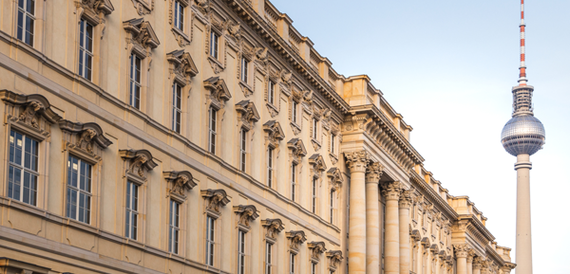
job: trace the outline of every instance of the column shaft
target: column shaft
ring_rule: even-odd
[[[386,185],[383,191],[386,199],[385,235],[385,274],[400,274],[400,261],[399,257],[400,253],[399,248],[400,248],[399,239],[399,209],[398,204],[400,193],[400,186],[399,182],[393,182]]]
[[[411,198],[409,191],[405,191],[402,195],[399,204],[399,240],[400,250],[399,254],[400,258],[400,274],[410,274],[410,239],[409,226]]]
[[[366,271],[366,217],[365,196],[366,196],[364,179],[365,175],[364,171],[351,171],[350,201],[349,235],[349,274],[364,274]]]
[[[514,165],[517,172],[517,212],[516,229],[517,233],[516,242],[516,274],[532,274],[532,253],[531,230],[530,192],[530,170],[532,166],[530,162],[528,154],[517,155],[517,163]]]
[[[467,274],[467,258],[465,257],[458,257],[457,260],[457,274]]]
[[[378,274],[380,271],[380,245],[379,214],[379,207],[378,182],[367,182],[366,185],[366,265],[366,274]]]

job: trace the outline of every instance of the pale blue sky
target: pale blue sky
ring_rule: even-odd
[[[499,142],[502,126],[510,119],[512,102],[511,87],[517,84],[519,60],[519,0],[454,1],[450,0],[430,1],[411,0],[407,1],[273,0],[274,5],[293,19],[293,24],[302,35],[307,36],[313,41],[318,52],[331,60],[336,71],[346,76],[367,74],[392,105],[414,129],[411,139],[413,145],[426,159],[425,166],[455,196],[468,195],[488,219],[487,225],[500,245],[513,248],[513,262],[515,246],[516,173],[512,167],[516,159],[505,152]],[[534,273],[565,274],[569,273],[570,219],[566,213],[569,207],[570,181],[564,155],[570,155],[570,130],[570,67],[570,0],[526,0],[527,43],[527,73],[530,85],[535,87],[534,104],[536,117],[542,121],[546,129],[546,144],[543,150],[532,156],[531,187]]]

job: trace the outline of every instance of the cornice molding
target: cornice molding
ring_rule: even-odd
[[[410,178],[410,184],[415,182],[418,187],[416,187],[424,196],[429,197],[428,201],[430,201],[438,206],[439,210],[443,213],[445,213],[448,218],[453,221],[458,219],[459,215],[450,205],[427,184],[419,174],[418,174],[413,170],[409,172]]]

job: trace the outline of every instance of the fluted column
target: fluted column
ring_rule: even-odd
[[[467,258],[470,248],[466,245],[468,244],[461,244],[457,245],[454,245],[455,253],[457,261],[457,274],[467,274]]]
[[[399,250],[400,246],[399,241],[399,212],[398,205],[401,192],[401,182],[390,182],[384,184],[382,193],[386,201],[385,231],[385,274],[400,274],[400,261],[399,257],[400,253]]]
[[[411,199],[411,191],[404,191],[401,196],[399,202],[399,241],[400,249],[399,247],[400,265],[400,274],[410,274],[410,239],[409,226]]]
[[[365,182],[365,174],[369,159],[369,154],[365,151],[354,152],[345,153],[346,161],[351,174],[350,189],[350,201],[349,238],[348,245],[349,249],[348,256],[350,274],[366,274],[366,208],[365,201],[366,197]]]
[[[379,181],[383,171],[383,167],[378,163],[370,163],[366,172],[366,274],[378,274],[380,271],[380,250],[379,207]]]

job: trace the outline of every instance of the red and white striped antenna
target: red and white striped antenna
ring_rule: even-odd
[[[520,70],[518,83],[519,81],[519,86],[525,86],[527,82],[526,75],[525,53],[525,32],[524,11],[524,0],[521,0],[521,14],[520,35],[520,66],[519,70]]]

